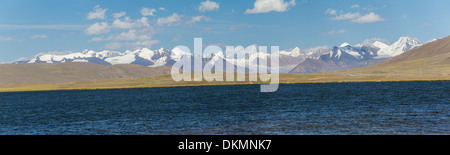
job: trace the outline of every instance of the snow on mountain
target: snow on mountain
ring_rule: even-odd
[[[363,67],[379,63],[387,59],[401,54],[416,47],[421,46],[420,42],[416,39],[408,37],[401,37],[399,40],[391,45],[387,45],[382,39],[373,39],[367,40],[360,44],[353,46],[348,43],[344,43],[338,47],[336,46],[331,49],[328,53],[324,54],[319,57],[315,59],[307,59],[298,65],[289,72],[292,73],[304,73],[319,72],[339,70],[352,68]]]
[[[319,46],[315,47],[307,49],[304,50],[306,54],[307,57],[306,58],[314,59],[318,59],[321,55],[328,53],[330,51],[330,47],[326,46]]]
[[[136,55],[132,54],[125,54],[127,55],[123,55],[109,58],[103,59],[107,62],[113,65],[120,64],[130,64],[136,60]]]
[[[351,44],[350,44],[346,42],[342,44],[338,47],[342,47],[351,46]]]
[[[364,43],[353,46],[346,42],[341,45],[330,50],[327,54],[330,58],[341,59],[343,53],[350,55],[359,60],[366,60],[374,58],[387,58],[396,56],[421,45],[419,41],[416,39],[408,37],[401,37],[399,40],[391,45],[388,45],[380,41],[374,41],[370,44]]]
[[[299,47],[295,47],[295,48],[288,51],[282,50],[279,52],[279,54],[291,56],[296,57],[298,57],[305,54],[306,53],[301,53],[303,52]]]
[[[96,52],[92,50],[84,50],[83,52],[75,53],[42,53],[37,55],[32,59],[25,63],[39,63],[37,62],[46,63],[53,63],[76,62],[88,62],[106,65],[125,64],[137,64],[152,67],[154,67],[173,64],[175,61],[180,59],[186,53],[184,52],[175,51],[174,57],[172,57],[172,51],[161,48],[161,49],[154,51],[147,48],[145,48],[132,51],[128,50],[122,53],[115,51],[106,51]]]
[[[192,54],[182,50],[183,49],[181,49],[177,47],[176,47],[172,50],[171,57],[173,60],[178,62],[179,61],[180,61],[184,54],[185,55],[192,55]]]
[[[106,58],[120,56],[121,54],[120,52],[114,51],[109,51],[105,50],[100,52],[96,52],[91,50],[86,50],[81,53],[85,54],[89,54],[93,57],[96,57],[101,59]]]
[[[334,59],[338,60],[341,59],[342,55],[346,56],[345,57],[346,60],[347,58],[348,60],[349,56],[353,57],[355,59],[364,59],[363,54],[365,54],[363,50],[361,50],[361,47],[354,47],[347,43],[343,43],[341,46],[332,48],[327,54],[323,54],[326,55],[328,55],[330,59]]]
[[[345,42],[339,46],[335,46],[331,48],[327,46],[320,46],[303,50],[298,47],[292,49],[279,51],[279,69],[282,73],[286,73],[298,67],[305,71],[311,71],[324,70],[328,71],[332,70],[355,67],[359,67],[376,63],[386,59],[400,54],[421,45],[417,39],[406,37],[401,37],[398,41],[390,45],[388,45],[386,40],[376,38],[367,40],[360,44],[353,46],[349,43]],[[132,51],[128,50],[124,52],[110,51],[105,50],[98,52],[91,50],[86,50],[76,53],[71,52],[59,53],[55,52],[51,53],[41,53],[37,55],[29,61],[21,61],[15,63],[54,63],[77,62],[90,62],[104,65],[127,64],[136,64],[151,67],[155,67],[168,65],[172,65],[183,60],[182,58],[186,56],[190,58],[198,58],[203,56],[202,63],[212,65],[217,63],[230,64],[234,65],[235,69],[242,71],[243,68],[250,69],[260,65],[261,59],[270,62],[270,55],[266,53],[251,53],[245,56],[241,55],[237,58],[225,54],[221,51],[216,51],[205,55],[194,55],[190,52],[186,51],[179,46],[171,50],[161,48],[157,50],[152,50],[145,48]],[[246,48],[246,50],[253,50],[258,51],[259,46],[253,45]],[[316,65],[330,65],[335,67],[328,68],[325,66],[313,66]],[[305,66],[301,64],[306,60],[309,60]],[[310,70],[307,66],[316,68]],[[203,68],[193,68],[200,71]],[[215,70],[224,70],[219,68]],[[184,59],[188,61],[192,59]],[[317,60],[318,62],[312,61]]]
[[[48,63],[52,63],[65,62],[66,59],[75,59],[84,58],[88,58],[92,57],[92,53],[86,52],[82,52],[84,53],[74,53],[64,54],[60,54],[54,53],[56,54],[48,53],[49,54],[42,53],[37,55],[29,61],[28,62],[28,63],[43,62]]]
[[[378,58],[382,58],[393,57],[401,54],[407,51],[422,45],[417,39],[409,37],[401,37],[398,41],[387,47],[383,48],[381,48],[378,52]]]
[[[43,53],[36,55],[32,60],[17,62],[15,63],[54,63],[77,62],[90,62],[105,65],[128,64],[137,64],[151,67],[155,67],[167,65],[172,65],[176,62],[181,61],[184,56],[190,57],[194,56],[192,53],[184,51],[183,49],[177,47],[171,50],[167,50],[162,48],[157,50],[152,50],[145,48],[132,51],[128,50],[122,53],[120,52],[103,50],[105,51],[98,52],[91,50],[86,50],[76,53]],[[270,65],[270,55],[266,53],[252,53],[249,55],[243,57],[235,58],[231,56],[226,56],[222,51],[219,51],[212,53],[212,57],[204,57],[203,62],[204,65],[208,63],[212,65],[221,62],[224,64],[234,64],[235,68],[243,72],[243,68],[256,68],[261,62],[257,60],[265,60],[269,63],[266,65]],[[279,52],[280,56],[279,65],[281,73],[287,73],[294,67],[307,58],[316,58],[330,50],[326,45],[303,50],[297,47],[286,51],[283,50]],[[254,50],[258,51],[258,46],[252,45],[246,50]],[[224,69],[216,69],[220,71]],[[200,67],[195,70],[201,69]]]
[[[375,41],[375,42],[371,44],[371,45],[380,49],[386,48],[390,46],[386,44],[379,41]]]

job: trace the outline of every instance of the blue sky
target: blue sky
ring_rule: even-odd
[[[423,43],[434,38],[442,38],[450,35],[450,1],[446,0],[299,0],[165,0],[30,0],[2,0],[0,6],[0,63],[11,62],[22,57],[32,58],[36,54],[43,52],[80,52],[86,49],[123,51],[146,47],[154,50],[162,47],[170,49],[178,45],[193,46],[194,37],[203,37],[203,45],[236,45],[248,46],[254,44],[268,46],[279,45],[281,49],[290,49],[296,47],[303,49],[326,45],[333,46],[348,42],[352,44],[357,44],[371,38],[381,38],[393,42],[403,35],[417,38]]]

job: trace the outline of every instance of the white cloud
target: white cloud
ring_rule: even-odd
[[[147,47],[148,48],[155,44],[160,43],[160,41],[156,40],[152,40],[153,35],[157,32],[155,31],[154,31],[152,27],[140,27],[142,28],[128,30],[128,31],[120,33],[121,34],[115,34],[111,35],[104,39],[102,37],[96,38],[92,38],[91,41],[104,41],[108,40],[112,42],[105,45],[105,48],[112,49],[126,48],[129,49],[135,49]]]
[[[112,14],[115,20],[110,20],[103,22],[97,22],[91,25],[84,27],[84,33],[88,35],[99,35],[108,33],[113,31],[110,35],[95,36],[88,40],[90,42],[102,42],[109,41],[104,46],[104,48],[109,49],[116,49],[123,48],[132,49],[130,48],[136,49],[146,47],[148,48],[155,44],[161,43],[159,42],[161,41],[152,39],[153,35],[157,33],[150,24],[149,20],[146,16],[155,16],[156,9],[142,8],[140,13],[141,13],[143,17],[136,19],[132,19],[123,11]],[[170,25],[179,24],[182,16],[175,13],[173,15],[165,18],[161,18],[157,21],[159,25]],[[104,14],[107,9],[102,9],[97,5],[91,13],[90,11],[90,19],[101,19],[100,14]],[[198,22],[209,19],[204,17],[197,17],[193,19],[194,22]],[[159,8],[159,10],[166,10],[163,8]],[[98,12],[99,14],[93,15]]]
[[[188,21],[188,24],[194,24],[198,22],[206,21],[210,21],[212,19],[210,18],[202,15],[200,16],[196,16],[192,17],[190,21]]]
[[[174,13],[170,16],[157,19],[157,25],[163,26],[161,25],[167,25],[169,26],[179,24],[179,23],[181,20],[182,15],[178,15],[177,13]]]
[[[95,37],[91,39],[90,38],[89,42],[97,42],[104,41],[104,38],[102,37]]]
[[[372,12],[368,14],[364,15],[362,15],[359,13],[354,13],[350,12],[350,13],[341,14],[336,16],[330,19],[333,20],[350,20],[350,22],[355,23],[363,24],[364,23],[372,23],[377,22],[384,21],[387,19],[383,19],[380,15],[378,15]]]
[[[141,10],[142,17],[143,16],[156,16],[154,14],[156,11],[156,9],[152,8],[151,9],[143,7]]]
[[[89,34],[87,35],[98,34],[104,34],[109,32],[110,31],[110,27],[109,27],[108,23],[104,22],[99,22],[92,24],[92,25],[85,29],[84,33]]]
[[[256,0],[256,2],[254,4],[254,8],[252,9],[248,9],[244,12],[247,14],[263,13],[267,13],[272,11],[283,12],[287,11],[290,6],[295,6],[296,4],[295,0],[291,0],[290,2],[284,2],[284,0]]]
[[[138,48],[152,48],[150,47],[156,44],[158,44],[161,42],[158,40],[147,40],[143,41],[139,41],[132,43],[125,44],[131,48],[137,49]]]
[[[105,14],[108,9],[104,9],[100,8],[100,5],[96,5],[93,10],[94,11],[89,12],[87,18],[88,19],[90,20],[95,19],[105,19],[106,17],[106,15]]]
[[[133,23],[129,17],[125,17],[124,20],[119,19],[115,19],[111,26],[112,28],[125,29],[139,28],[146,27],[150,27],[150,24],[148,22],[148,18],[144,17],[141,18],[136,20]]]
[[[344,29],[340,29],[342,30],[333,30],[328,32],[327,34],[329,35],[333,35],[342,34],[346,32]]]
[[[122,42],[112,42],[105,45],[105,48],[115,50],[120,48],[123,47],[130,49],[150,48],[154,45],[157,44],[161,43],[160,42],[159,40],[146,40],[144,41],[130,42],[126,42],[120,43]]]
[[[12,37],[4,37],[0,36],[0,41],[11,41],[16,39]]]
[[[333,15],[337,14],[337,10],[329,9],[327,9],[325,13],[326,14]]]
[[[218,3],[211,1],[207,0],[205,1],[200,3],[200,5],[198,9],[199,11],[204,12],[209,11],[218,10],[220,6]]]
[[[129,22],[120,20],[121,19],[115,19],[111,26],[114,28],[125,29],[129,29],[133,28],[133,24]]]
[[[113,41],[105,45],[105,48],[109,49],[130,48],[135,49],[145,47],[149,47],[154,44],[159,43],[159,41],[151,40],[153,35],[157,33],[153,28],[148,22],[148,18],[144,17],[136,20],[133,20],[126,16],[123,20],[116,19],[109,28],[127,29],[129,30],[116,33],[112,33],[112,34],[106,37],[102,36],[100,37],[95,37],[89,40],[90,42],[109,41]],[[99,34],[101,33],[96,33]]]
[[[353,9],[359,8],[361,7],[357,4],[353,5],[350,7]]]
[[[144,40],[148,40],[152,38],[151,33],[147,32],[143,30],[140,30],[140,31],[132,29],[127,32],[123,32],[118,35],[114,36],[112,36],[108,37],[108,40],[119,41],[129,41]]]
[[[114,13],[113,16],[115,19],[122,17],[126,15],[126,12],[120,12],[118,13]]]
[[[358,16],[358,17],[351,20],[351,22],[356,23],[362,24],[363,23],[371,23],[383,21],[387,20],[385,19],[384,19],[380,16],[372,12],[370,13],[362,16]]]
[[[143,17],[139,19],[134,23],[135,28],[136,27],[150,27],[150,24],[148,22],[148,18],[144,17]]]
[[[161,11],[165,11],[165,8],[163,7],[159,7],[160,12]]]
[[[48,36],[44,34],[37,34],[39,35],[34,35],[29,38],[33,39],[44,39],[48,38]]]
[[[361,13],[350,13],[352,12],[344,14],[343,14],[336,16],[330,19],[335,20],[347,20],[354,19],[362,15],[359,14]]]
[[[133,23],[133,29],[129,29],[128,31],[122,32],[118,34],[116,33],[109,36],[104,39],[102,38],[92,38],[91,41],[98,41],[109,40],[117,42],[122,41],[140,41],[149,40],[151,39],[153,35],[157,33],[151,26],[146,27],[142,27],[141,20],[137,20],[137,21]],[[142,18],[146,19],[145,17]]]

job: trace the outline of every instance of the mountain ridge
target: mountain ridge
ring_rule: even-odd
[[[401,37],[398,41],[390,45],[386,44],[380,40],[368,41],[353,46],[349,43],[345,42],[339,46],[335,46],[331,48],[324,46],[313,48],[303,50],[297,47],[289,50],[283,50],[279,51],[280,57],[279,69],[281,73],[307,73],[329,71],[363,67],[379,63],[389,58],[421,45],[417,39],[409,37]],[[79,62],[87,62],[105,65],[128,64],[135,64],[149,67],[170,66],[181,60],[181,58],[186,56],[192,58],[193,54],[184,51],[178,48],[170,50],[162,48],[155,50],[151,50],[147,48],[143,48],[132,51],[128,50],[124,52],[110,51],[105,50],[98,52],[91,50],[87,50],[77,53],[65,53],[61,54],[55,53],[40,53],[28,61],[19,61],[14,63],[56,63]],[[216,52],[213,59],[203,58],[203,65],[213,60],[223,59],[223,63],[238,62],[234,68],[245,67],[247,62],[252,66],[258,65],[258,61],[254,60],[260,56],[250,55],[245,58],[237,58],[224,56],[223,52]],[[258,46],[252,45],[250,48],[258,49]],[[194,68],[194,71],[202,70],[204,68]],[[325,62],[313,62],[315,61],[327,61]],[[241,70],[237,72],[246,72]]]
[[[338,47],[339,46],[335,46],[326,54],[322,55],[317,59],[313,59],[299,63],[296,67],[288,73],[307,73],[322,72],[340,70],[364,67],[377,64],[382,62],[390,58],[420,46],[421,44],[417,39],[409,37],[400,37],[398,41],[390,45],[386,45],[386,44],[379,41],[375,41],[370,44],[360,44],[353,46],[348,43],[344,43]]]
[[[280,83],[317,83],[340,82],[374,82],[397,81],[431,81],[450,80],[450,36],[421,46],[392,58],[382,63],[366,67],[322,73],[298,74],[280,74]],[[0,92],[35,91],[62,90],[97,89],[139,88],[160,87],[200,86],[212,85],[253,84],[265,84],[260,82],[204,82],[174,82],[168,74],[161,76],[156,76],[148,78],[117,78],[65,83],[27,84],[22,82],[21,84],[5,84],[0,81]],[[5,75],[10,78],[15,78],[10,74],[25,73],[30,70],[36,73],[48,74],[47,72],[51,69],[51,73],[58,72],[73,72],[77,73],[76,69],[65,68],[62,70],[53,70],[53,68],[47,66],[82,65],[86,65],[103,66],[98,64],[86,63],[67,63],[53,64],[40,63],[36,64],[12,64],[0,65],[0,80],[4,80]],[[41,65],[45,67],[39,70],[25,66],[32,66]],[[26,67],[11,68],[11,65],[22,65]],[[132,65],[141,68],[149,69],[150,68],[138,65]],[[37,76],[28,74],[27,78],[34,78]],[[130,66],[128,65],[111,65],[114,66]],[[118,72],[127,71],[130,69],[124,69]],[[4,70],[5,65],[10,70]],[[77,67],[86,70],[85,67]],[[158,68],[171,67],[163,66]]]

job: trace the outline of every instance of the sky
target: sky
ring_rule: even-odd
[[[193,47],[194,38],[203,38],[203,46],[214,45],[222,47],[240,45],[246,47],[255,44],[261,46],[278,46],[283,50],[291,49],[297,47],[304,49],[320,46],[338,46],[343,43],[358,44],[364,41],[376,38],[391,42],[395,42],[399,37],[406,36],[418,38],[423,44],[434,38],[442,38],[450,35],[450,1],[446,0],[270,0],[38,0],[1,0],[0,5],[0,63],[5,63],[28,59],[39,53],[59,53],[80,52],[86,49],[98,51],[107,50],[122,51],[144,48],[157,49],[162,48],[171,49],[179,45]]]

